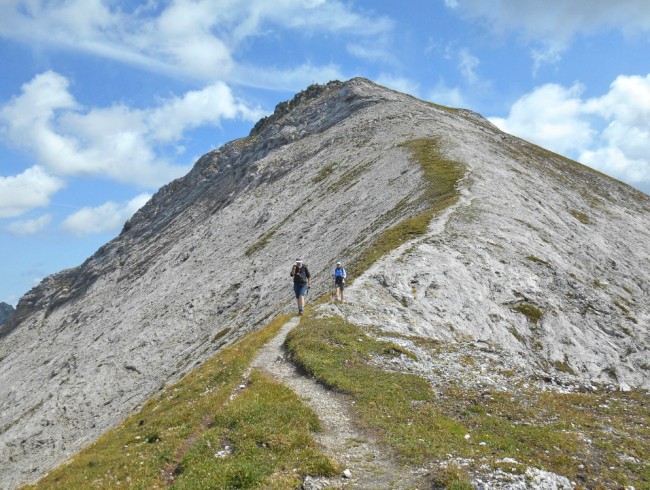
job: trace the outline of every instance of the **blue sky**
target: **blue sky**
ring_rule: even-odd
[[[15,305],[19,298],[47,275],[79,264],[120,232],[123,223],[163,184],[186,173],[200,155],[232,139],[247,135],[254,122],[310,83],[360,76],[433,102],[477,111],[505,130],[584,163],[650,193],[650,10],[646,0],[426,0],[417,1],[223,0],[128,1],[124,0],[1,0],[0,9],[0,300]]]

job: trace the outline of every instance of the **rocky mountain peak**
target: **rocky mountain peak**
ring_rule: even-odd
[[[618,387],[649,387],[647,330],[650,323],[650,198],[615,180],[504,133],[473,112],[441,107],[376,85],[362,78],[309,87],[258,123],[249,134],[202,156],[187,175],[162,187],[124,227],[122,233],[78,267],[50,276],[22,298],[13,317],[0,329],[0,460],[0,488],[34,479],[115,424],[143,402],[228,345],[294,306],[289,271],[293,258],[303,256],[315,280],[310,297],[324,295],[330,288],[332,264],[342,259],[360,286],[349,295],[359,307],[348,312],[348,320],[400,336],[414,336],[448,342],[474,342],[496,353],[522,376],[563,377],[581,383],[608,383]],[[406,242],[394,251],[381,245],[401,232]],[[353,269],[374,253],[374,266]],[[449,194],[437,202],[441,187]]]

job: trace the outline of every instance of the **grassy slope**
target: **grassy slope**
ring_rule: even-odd
[[[399,355],[412,355],[389,343],[375,340],[360,329],[338,317],[318,317],[309,312],[299,326],[288,335],[287,345],[295,361],[305,370],[329,387],[353,398],[360,425],[374,432],[406,462],[414,464],[447,460],[449,456],[471,459],[470,470],[478,470],[482,464],[516,473],[533,466],[558,473],[592,488],[634,485],[638,488],[650,488],[650,414],[647,409],[650,399],[646,393],[589,393],[567,394],[536,391],[521,384],[513,387],[511,392],[474,391],[462,386],[462,380],[435,394],[426,381],[414,375],[385,371],[376,366],[378,359]],[[514,458],[521,464],[499,463],[504,458]],[[431,348],[432,358],[440,354],[440,345]],[[619,457],[623,452],[628,458],[622,461]]]
[[[366,270],[382,256],[403,244],[425,233],[433,217],[455,203],[459,196],[456,185],[463,176],[465,170],[463,165],[457,162],[446,160],[441,154],[438,141],[434,138],[422,138],[404,142],[401,146],[409,150],[415,160],[421,167],[423,174],[425,187],[423,192],[416,202],[409,207],[421,210],[417,213],[409,212],[406,205],[400,204],[383,218],[384,222],[398,217],[402,218],[397,224],[383,231],[371,245],[357,253],[355,259],[348,268],[349,276],[357,277]]]
[[[259,347],[273,337],[289,317],[279,316],[263,329],[248,335],[235,345],[228,347],[156,397],[149,400],[139,412],[133,415],[72,458],[69,462],[52,471],[32,487],[69,489],[94,488],[165,488],[173,479],[168,475],[175,474],[177,486],[187,488],[187,482],[196,482],[196,476],[218,461],[213,452],[205,451],[205,439],[220,431],[225,435],[260,416],[259,409],[249,403],[251,395],[261,400],[270,390],[278,395],[273,399],[285,417],[291,417],[293,424],[291,430],[279,424],[277,411],[265,411],[274,423],[273,430],[268,431],[268,444],[264,451],[256,451],[249,439],[233,438],[232,444],[235,450],[227,465],[220,465],[222,472],[214,470],[214,477],[226,488],[246,481],[249,487],[271,477],[277,480],[288,465],[296,470],[293,479],[308,473],[332,473],[334,465],[315,449],[309,432],[318,428],[314,413],[309,412],[296,397],[282,391],[257,373],[252,378],[251,390],[231,404],[228,398],[242,380],[242,376]],[[265,459],[264,452],[274,453],[273,458]],[[249,470],[252,466],[260,467],[253,475]]]

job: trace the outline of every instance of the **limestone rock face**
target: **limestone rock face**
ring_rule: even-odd
[[[22,298],[14,315],[0,330],[0,488],[36,479],[124,418],[152,395],[227,344],[265,323],[273,314],[294,308],[289,270],[295,256],[302,255],[314,278],[314,298],[329,289],[334,262],[353,260],[353,252],[371,244],[379,233],[405,217],[391,211],[397,208],[417,212],[426,187],[421,168],[401,143],[418,138],[436,138],[446,157],[463,163],[467,173],[458,186],[462,196],[454,207],[432,221],[430,233],[386,256],[361,277],[350,298],[364,305],[354,321],[371,322],[380,328],[451,340],[473,338],[502,346],[521,369],[557,372],[583,379],[650,388],[648,357],[650,310],[650,198],[626,185],[505,134],[474,113],[439,107],[358,79],[310,87],[260,121],[249,134],[201,157],[188,175],[165,186],[125,225],[122,233],[78,267],[50,276]]]

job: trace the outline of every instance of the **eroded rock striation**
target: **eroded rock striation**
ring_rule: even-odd
[[[463,164],[465,175],[458,185],[461,199],[443,218],[431,223],[436,229],[377,262],[361,279],[353,298],[364,306],[354,319],[386,329],[451,340],[473,339],[496,344],[512,354],[513,366],[627,386],[650,387],[648,357],[650,310],[650,198],[626,185],[504,133],[475,113],[440,107],[376,85],[363,78],[308,88],[256,124],[248,137],[235,140],[201,157],[188,175],[165,186],[125,225],[122,233],[78,267],[50,276],[22,298],[15,313],[0,331],[0,487],[11,487],[37,478],[107,430],[162,388],[226,345],[266,322],[274,313],[294,307],[288,271],[295,256],[302,255],[315,278],[314,297],[330,288],[330,268],[337,259],[349,262],[387,228],[419,211],[428,188],[422,169],[404,143],[425,137],[434,140],[445,157]]]

